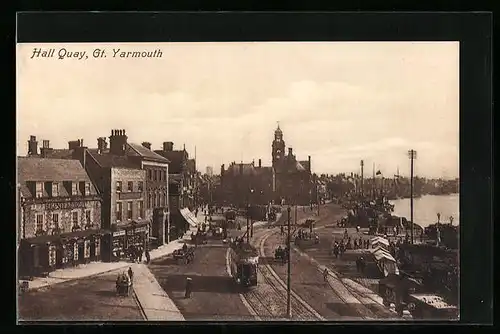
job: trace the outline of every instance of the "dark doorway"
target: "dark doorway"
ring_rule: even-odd
[[[64,257],[62,246],[58,246],[56,250],[56,268],[62,268],[63,264],[62,261],[63,255]]]
[[[91,240],[90,249],[90,257],[93,259],[95,257],[96,251],[96,245],[95,240]]]

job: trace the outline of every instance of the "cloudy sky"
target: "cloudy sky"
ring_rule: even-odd
[[[26,155],[28,135],[36,135],[40,143],[47,138],[53,148],[66,148],[68,141],[83,138],[86,146],[96,147],[98,137],[110,135],[112,129],[125,129],[131,142],[151,141],[154,149],[160,149],[163,141],[174,141],[174,147],[181,148],[184,144],[192,157],[196,151],[198,168],[204,172],[206,166],[213,166],[217,173],[221,164],[262,159],[264,165],[270,164],[273,133],[278,121],[283,131],[286,147],[292,147],[299,159],[304,160],[311,154],[313,171],[320,173],[357,172],[361,158],[365,161],[365,173],[371,174],[373,165],[385,175],[393,175],[398,167],[402,175],[409,174],[408,148],[417,150],[416,173],[423,176],[458,177],[459,129],[459,43],[343,43],[190,43],[128,44],[21,44],[17,50],[17,155]],[[113,48],[125,51],[162,50],[161,59],[113,58]],[[88,59],[58,59],[57,54],[62,47],[71,52],[87,51]],[[31,58],[34,48],[55,49],[54,58]],[[105,50],[107,57],[93,58],[91,53],[97,48]]]

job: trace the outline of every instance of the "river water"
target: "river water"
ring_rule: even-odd
[[[438,211],[441,215],[440,221],[443,223],[449,223],[449,217],[453,215],[453,225],[459,225],[459,194],[453,194],[451,195],[441,195],[437,196],[433,195],[427,195],[414,199],[414,219],[415,223],[423,227],[427,227],[428,225],[436,223],[437,219],[437,215]],[[391,201],[394,205],[394,215],[405,217],[409,220],[410,218],[410,199],[400,199]]]

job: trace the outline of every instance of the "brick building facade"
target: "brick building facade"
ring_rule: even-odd
[[[110,261],[128,257],[132,247],[148,247],[150,232],[150,223],[146,217],[144,193],[146,177],[146,171],[139,168],[124,156],[119,156],[105,153],[99,150],[88,150],[86,154],[86,169],[89,175],[96,185],[102,197],[102,212],[103,228],[111,230],[110,238],[103,240],[103,260]]]
[[[21,274],[34,275],[51,271],[57,268],[84,263],[94,260],[99,260],[101,256],[101,237],[104,232],[101,229],[101,199],[96,189],[79,161],[64,159],[47,159],[36,157],[18,157],[19,204],[19,266]]]

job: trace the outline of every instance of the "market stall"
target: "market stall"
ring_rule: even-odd
[[[449,304],[440,296],[433,294],[415,293],[417,294],[410,294],[408,308],[412,315],[416,319],[429,319],[450,320],[454,320],[458,319],[458,310],[457,306],[451,305]]]

